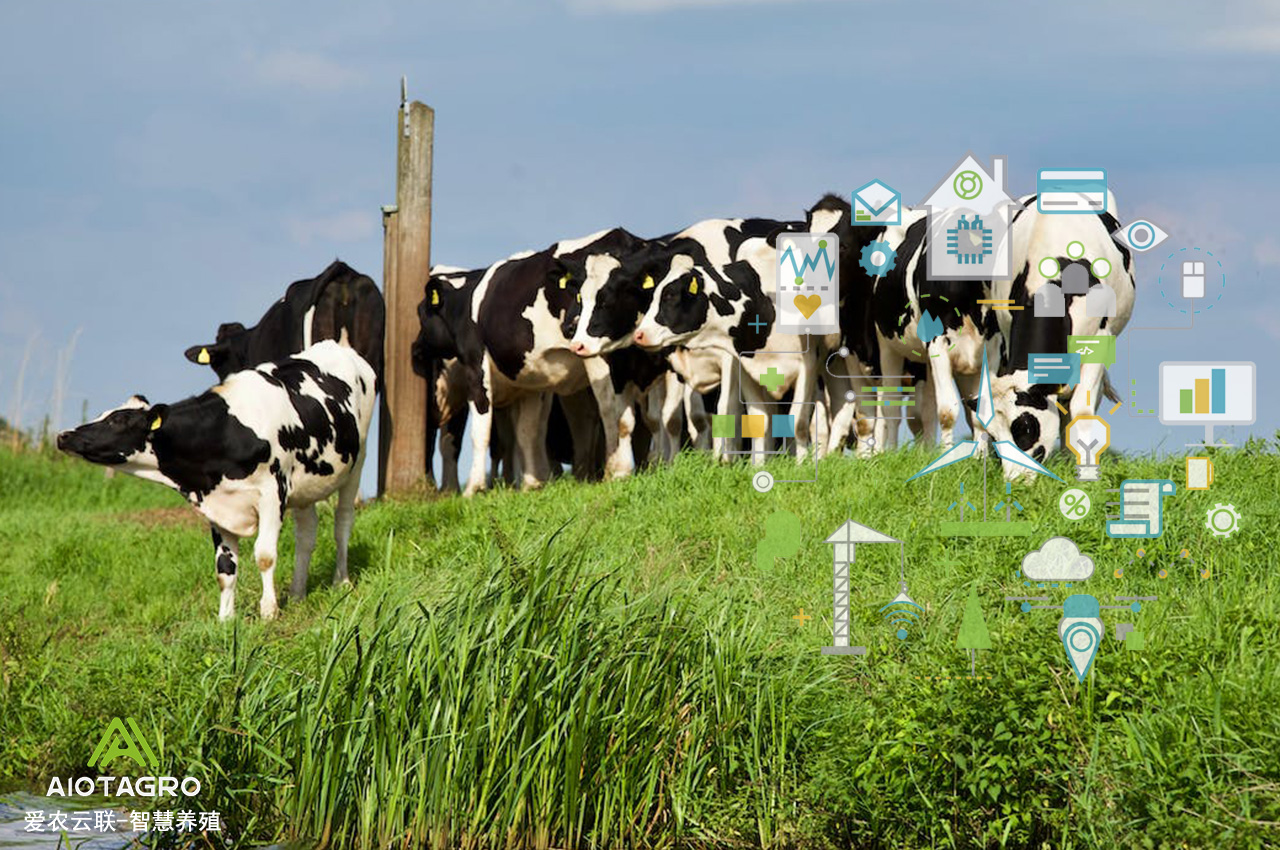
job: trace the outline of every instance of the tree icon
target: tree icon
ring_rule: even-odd
[[[957,643],[958,648],[968,650],[971,657],[971,675],[975,673],[976,663],[976,650],[991,650],[991,641],[980,605],[975,584],[971,586],[963,619],[958,636]]]

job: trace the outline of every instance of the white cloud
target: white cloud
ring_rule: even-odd
[[[262,84],[287,88],[300,88],[317,92],[333,92],[348,89],[364,80],[363,74],[320,54],[289,49],[282,49],[249,58],[247,65],[254,80]]]
[[[286,225],[292,239],[302,245],[310,245],[313,241],[332,242],[353,242],[366,239],[376,232],[376,216],[374,212],[361,210],[348,210],[325,216],[305,218],[294,217],[287,220]]]
[[[1221,30],[1211,35],[1206,41],[1206,45],[1224,50],[1260,53],[1280,53],[1280,24],[1271,23],[1267,24],[1233,27]]]
[[[1052,537],[1039,550],[1028,553],[1022,560],[1022,572],[1029,579],[1039,581],[1077,581],[1087,579],[1093,574],[1094,564],[1091,558],[1080,553],[1075,543],[1068,538],[1060,537]]]
[[[1274,236],[1267,236],[1258,242],[1254,248],[1254,258],[1260,267],[1280,266],[1280,244]]]

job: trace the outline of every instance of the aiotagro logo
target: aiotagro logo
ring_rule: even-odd
[[[48,796],[124,796],[135,797],[178,796],[180,791],[183,796],[192,797],[199,793],[201,786],[198,778],[148,775],[135,778],[100,775],[95,778],[86,776],[70,777],[64,781],[61,777],[51,777]],[[122,757],[130,759],[140,768],[153,771],[158,770],[160,763],[149,742],[133,718],[127,718],[123,721],[118,717],[111,720],[89,759],[88,765],[102,771]]]

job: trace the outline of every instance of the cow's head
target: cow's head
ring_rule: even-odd
[[[411,348],[411,359],[414,372],[424,377],[430,377],[430,365],[432,361],[459,357],[460,347],[458,336],[460,323],[469,318],[471,288],[465,284],[478,273],[449,270],[445,272],[432,272],[424,289],[424,297],[418,308],[420,331]]]
[[[155,434],[162,426],[169,407],[165,405],[151,405],[143,396],[135,395],[119,407],[108,411],[95,420],[58,435],[57,446],[59,450],[99,465],[144,468],[156,468],[157,462],[152,443]]]
[[[601,355],[630,345],[635,331],[652,303],[658,283],[669,271],[673,255],[665,246],[653,243],[632,252],[624,257],[600,256],[588,265],[581,290],[581,310],[572,340],[571,350],[584,357]]]
[[[192,346],[186,350],[185,355],[188,360],[199,365],[206,365],[211,367],[221,380],[225,380],[228,375],[254,365],[247,362],[248,331],[240,322],[220,324],[214,343]]]
[[[693,256],[683,253],[671,253],[666,260],[662,277],[655,280],[651,302],[633,334],[634,344],[649,351],[688,342],[706,325],[711,305],[709,289],[710,277],[705,269],[697,265]]]
[[[1043,463],[1055,446],[1061,424],[1060,413],[1057,406],[1057,386],[1028,383],[1025,370],[990,379],[994,413],[988,432],[993,440],[1011,442],[1038,462]],[[1026,479],[1034,477],[1035,473],[1025,468],[1005,461],[1003,467],[1005,480]],[[976,399],[967,399],[966,404],[972,411],[976,406]]]

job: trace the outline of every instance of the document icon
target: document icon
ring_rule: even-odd
[[[878,180],[873,180],[853,192],[853,225],[900,225],[902,212],[901,196],[899,192]]]
[[[1115,348],[1116,338],[1108,334],[1096,336],[1068,336],[1068,349],[1079,356],[1082,364],[1096,364],[1106,366],[1113,364],[1116,358]]]
[[[1071,352],[1067,353],[1049,354],[1033,353],[1028,355],[1028,374],[1030,384],[1046,384],[1066,386],[1073,386],[1080,381],[1081,358],[1078,353]]]
[[[1101,169],[1042,169],[1038,172],[1037,191],[1037,210],[1044,214],[1099,214],[1107,211],[1107,184],[1106,171]]]
[[[1120,503],[1108,502],[1108,506],[1119,504],[1121,511],[1120,516],[1108,515],[1106,531],[1110,538],[1158,538],[1163,532],[1163,501],[1165,496],[1174,495],[1176,488],[1174,482],[1167,479],[1151,479],[1147,480],[1124,480],[1118,492],[1122,495]]]

